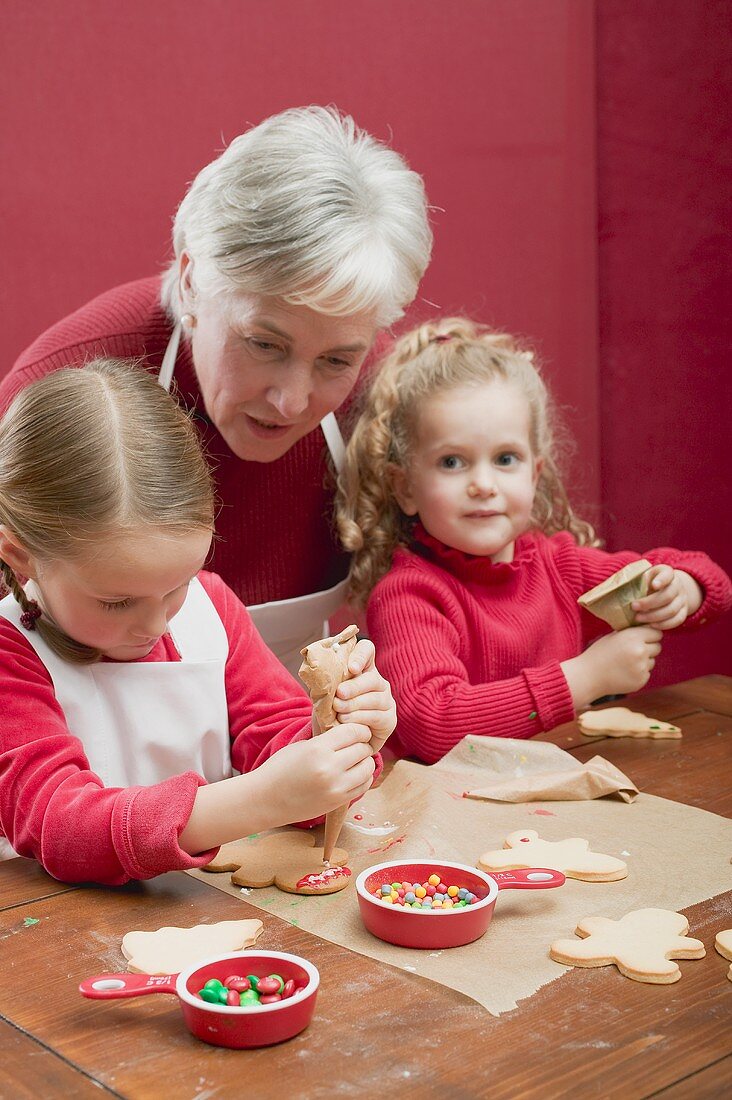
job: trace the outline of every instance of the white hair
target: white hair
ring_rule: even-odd
[[[180,254],[185,250],[192,260],[195,290],[208,295],[241,291],[277,297],[335,316],[375,309],[379,328],[391,325],[412,301],[430,257],[432,238],[422,177],[410,170],[400,155],[358,128],[352,118],[335,109],[313,106],[283,111],[234,139],[225,151],[197,175],[175,215],[173,234],[175,259],[163,276],[162,302],[174,321],[183,313],[178,286]]]

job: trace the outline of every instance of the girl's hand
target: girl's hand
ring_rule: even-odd
[[[249,834],[280,826],[317,818],[362,796],[371,785],[375,768],[370,741],[372,734],[368,726],[351,723],[339,723],[330,730],[312,739],[291,743],[250,772],[198,787],[190,819],[179,837],[179,845],[185,851],[194,855]]]
[[[649,624],[659,630],[669,630],[679,626],[700,607],[703,597],[702,590],[698,584],[689,574],[666,565],[658,565],[649,570],[649,594],[645,597],[633,602],[631,606],[636,613],[636,623],[641,624]]]
[[[353,650],[348,666],[353,678],[339,685],[333,704],[334,709],[339,713],[339,722],[355,722],[369,727],[371,734],[370,748],[374,754],[379,751],[396,726],[396,707],[388,681],[378,671],[375,664],[375,650],[372,642],[362,639]]]
[[[602,637],[576,658],[562,662],[561,666],[571,692],[575,709],[582,709],[601,696],[612,694],[623,694],[641,690],[647,683],[661,649],[661,631],[649,626],[634,626]]]
[[[375,766],[370,745],[371,731],[367,725],[348,722],[338,724],[319,736],[285,746],[251,774],[265,784],[268,807],[277,824],[288,824],[319,817],[362,796],[371,787]]]

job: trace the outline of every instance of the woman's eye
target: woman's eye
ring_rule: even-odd
[[[254,353],[267,356],[279,354],[283,352],[283,348],[279,345],[267,340],[253,337],[248,339],[248,344]]]
[[[440,458],[440,467],[449,470],[453,470],[461,468],[463,464],[462,459],[456,455],[448,455]]]
[[[109,602],[100,600],[101,606],[106,610],[120,610],[129,606],[132,602],[130,598],[120,601]]]
[[[351,365],[350,361],[336,356],[323,356],[322,360],[330,369],[337,370],[343,370],[349,368]]]

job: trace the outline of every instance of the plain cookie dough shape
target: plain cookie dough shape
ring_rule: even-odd
[[[598,737],[602,736],[662,739],[678,739],[682,737],[681,728],[630,710],[624,707],[613,707],[600,711],[588,711],[579,715],[577,721],[581,733],[589,737]]]
[[[128,962],[128,971],[153,975],[176,974],[202,960],[214,956],[245,950],[253,945],[263,928],[262,921],[255,919],[217,922],[211,925],[199,925],[189,928],[165,927],[152,932],[140,931],[127,932],[122,941],[122,951]]]
[[[315,848],[315,838],[309,833],[298,829],[264,836],[255,836],[221,846],[218,855],[202,870],[215,873],[232,871],[231,882],[239,886],[261,888],[273,885],[286,892],[310,895],[335,893],[343,889],[350,883],[351,871],[345,866],[349,854],[338,847],[331,854],[331,867],[326,869],[323,863],[323,848]]]
[[[720,955],[729,960],[732,960],[732,929],[719,932],[715,939],[715,948]],[[732,981],[732,966],[730,966],[727,973],[728,980]]]
[[[705,956],[705,948],[701,941],[685,936],[690,926],[684,915],[663,909],[649,908],[630,912],[617,921],[602,917],[589,917],[580,921],[575,931],[580,940],[564,939],[555,941],[550,947],[550,956],[554,961],[568,965],[586,967],[599,967],[615,964],[621,973],[632,980],[655,984],[672,984],[681,978],[681,969],[671,959],[699,959]]]
[[[589,841],[579,838],[570,838],[559,841],[543,841],[535,830],[519,830],[508,835],[504,843],[504,849],[485,852],[478,861],[477,866],[486,872],[535,867],[544,867],[563,872],[567,877],[588,881],[613,881],[627,877],[627,866],[624,861],[611,856],[589,851]]]

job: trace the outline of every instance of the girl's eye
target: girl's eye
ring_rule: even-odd
[[[514,453],[503,453],[497,457],[496,461],[498,466],[508,467],[513,465],[519,461],[518,455]]]
[[[130,598],[120,601],[110,602],[99,600],[101,606],[106,610],[120,610],[129,606],[132,602]]]
[[[462,459],[456,455],[448,455],[440,458],[440,464],[441,468],[449,470],[455,470],[461,468],[463,464]]]

